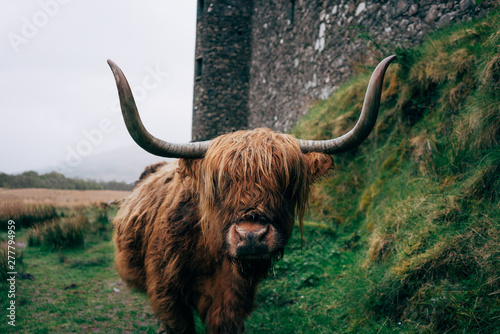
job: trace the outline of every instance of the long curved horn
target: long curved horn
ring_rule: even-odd
[[[365,140],[372,130],[375,124],[378,114],[380,100],[385,72],[390,63],[397,57],[393,55],[386,58],[378,65],[373,73],[369,82],[361,114],[354,128],[340,137],[328,140],[299,140],[302,152],[322,152],[328,154],[332,154],[345,152],[358,146]]]
[[[148,152],[158,156],[176,158],[202,158],[210,145],[210,141],[195,142],[186,144],[175,144],[166,142],[151,135],[145,128],[141,120],[129,85],[121,69],[112,61],[107,61],[113,72],[118,90],[121,108],[122,112],[128,131],[136,143],[141,147]]]

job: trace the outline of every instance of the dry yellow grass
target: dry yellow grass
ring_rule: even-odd
[[[28,204],[50,204],[59,207],[69,207],[86,206],[95,204],[106,203],[110,201],[120,201],[130,193],[129,191],[99,190],[68,190],[46,189],[29,188],[25,189],[10,189],[0,188],[0,202],[14,202]]]

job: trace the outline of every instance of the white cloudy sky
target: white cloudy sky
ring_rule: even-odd
[[[0,0],[0,172],[13,173],[46,168],[57,162],[64,163],[70,150],[94,154],[133,144],[115,107],[117,92],[112,74],[106,62],[109,57],[121,67],[138,96],[137,101],[145,126],[154,135],[171,142],[188,142],[191,137],[191,123],[196,11],[196,1],[152,0],[139,1],[125,0],[100,1],[96,0],[79,1],[75,0]],[[100,137],[97,133],[102,122],[109,122],[108,131]],[[89,148],[85,133],[95,142]],[[156,78],[149,73],[159,72]]]

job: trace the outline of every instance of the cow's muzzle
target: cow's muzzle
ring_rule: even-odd
[[[252,222],[246,222],[232,225],[229,231],[227,240],[228,242],[230,254],[235,258],[249,260],[270,259],[276,250],[276,229],[271,225]]]

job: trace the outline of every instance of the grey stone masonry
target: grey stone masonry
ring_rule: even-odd
[[[451,23],[484,16],[493,7],[499,5],[494,1],[454,0],[441,1],[419,0],[366,1],[274,0],[233,1],[229,0],[199,0],[198,6],[202,5],[203,12],[198,11],[193,118],[193,140],[208,139],[235,129],[266,127],[279,131],[289,131],[305,113],[313,101],[327,98],[353,74],[356,65],[374,66],[398,46],[409,47],[420,44],[425,36],[436,29]]]
[[[213,138],[220,134],[239,128],[247,128],[248,122],[249,71],[251,50],[251,24],[252,2],[234,0],[216,1],[198,0],[197,35],[195,53],[195,68],[193,110],[193,140],[203,140]]]

